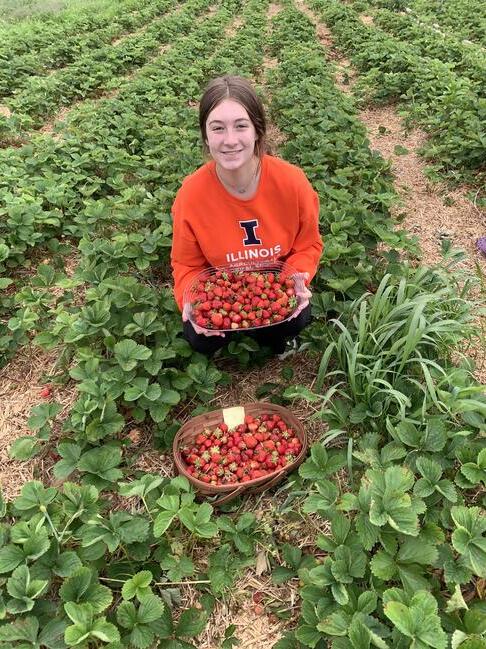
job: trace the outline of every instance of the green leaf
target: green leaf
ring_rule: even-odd
[[[157,516],[154,522],[153,531],[154,536],[158,537],[162,536],[169,527],[176,516],[176,513],[169,511],[161,511]]]
[[[9,456],[13,459],[24,461],[34,457],[41,449],[40,440],[33,436],[26,436],[16,439],[9,448]]]
[[[355,527],[362,545],[369,552],[378,541],[379,537],[379,528],[373,525],[367,516],[360,513],[355,517],[354,521]]]
[[[333,636],[345,636],[347,633],[349,625],[351,621],[351,616],[342,610],[333,613],[317,624],[317,629],[323,633]]]
[[[470,569],[466,567],[459,562],[452,560],[445,561],[444,566],[444,576],[445,580],[448,584],[452,583],[457,584],[463,584],[467,583],[471,580],[472,576]]]
[[[8,545],[0,549],[0,573],[5,573],[10,572],[16,568],[24,559],[24,553],[20,547],[13,545]]]
[[[104,480],[111,482],[118,480],[123,477],[122,471],[117,468],[121,461],[121,450],[117,447],[102,446],[104,447],[94,448],[83,453],[77,465],[78,470],[85,471],[98,476]]]
[[[442,474],[442,469],[438,463],[428,458],[424,457],[419,457],[416,462],[417,467],[422,475],[424,477],[430,482],[435,485],[440,479]]]
[[[482,609],[480,603],[479,605],[475,605],[469,610],[465,612],[464,617],[464,626],[467,633],[481,635],[486,633],[486,617],[484,614],[484,609]]]
[[[451,508],[451,515],[453,520],[457,527],[452,535],[452,543],[457,552],[459,552],[475,574],[480,577],[486,577],[486,537],[483,535],[486,530],[486,517],[481,511],[479,507],[474,507],[468,508],[460,506],[455,506]]]
[[[302,559],[302,551],[297,547],[286,544],[282,545],[282,555],[285,562],[295,570],[297,570],[299,566]]]
[[[464,600],[460,586],[456,585],[454,592],[450,599],[447,602],[445,609],[446,613],[452,613],[457,610],[463,609],[467,609],[468,607]]]
[[[367,591],[360,594],[358,598],[358,605],[357,607],[358,611],[364,614],[369,615],[374,612],[377,606],[378,601],[376,593],[371,591]]]
[[[194,637],[199,635],[205,629],[207,622],[207,612],[204,610],[199,610],[194,608],[190,608],[183,611],[180,617],[179,622],[175,630],[175,635],[178,637]]]
[[[47,404],[41,404],[32,408],[28,421],[28,426],[30,430],[38,430],[44,427],[49,421],[57,416],[62,409],[61,403],[49,403]]]
[[[370,633],[364,623],[357,617],[358,616],[354,617],[350,626],[348,630],[348,636],[354,649],[369,649],[371,642],[371,637]]]
[[[275,584],[282,584],[297,576],[295,570],[288,568],[284,566],[277,566],[272,572],[271,576],[272,580]]]
[[[412,596],[409,606],[400,601],[390,601],[388,597],[384,609],[385,614],[402,634],[412,639],[416,646],[429,646],[435,649],[446,649],[447,643],[447,637],[441,626],[437,603],[434,597],[426,591],[419,591]]]
[[[333,596],[337,603],[341,605],[341,606],[345,606],[349,601],[349,597],[348,593],[344,584],[335,583],[331,585],[331,591]]]
[[[114,354],[117,361],[124,371],[130,371],[135,368],[138,362],[146,360],[153,354],[147,347],[137,344],[133,339],[124,339],[114,345]]]
[[[81,561],[78,556],[74,551],[66,551],[58,556],[52,569],[55,574],[62,577],[68,577],[74,574],[82,565]]]
[[[445,497],[449,502],[454,503],[457,501],[457,492],[453,484],[448,480],[444,479],[440,480],[436,486],[436,491]]]
[[[137,614],[137,610],[135,606],[132,602],[128,601],[124,601],[118,606],[116,614],[118,623],[123,627],[131,630],[136,627],[138,619]]]
[[[416,563],[424,565],[434,565],[438,557],[438,550],[433,544],[425,542],[422,538],[407,538],[401,546],[397,556],[397,561],[405,563]]]
[[[152,645],[153,647],[154,633],[149,625],[138,625],[131,631],[130,638],[130,644],[139,649],[146,649]]]
[[[296,631],[295,634],[296,639],[307,647],[314,648],[321,639],[321,633],[314,627],[305,624],[299,626]],[[291,639],[288,644],[284,644],[283,639],[275,645],[273,649],[297,649],[298,646]]]
[[[56,618],[49,621],[42,629],[39,635],[38,640],[43,648],[44,644],[49,649],[64,649],[65,645],[63,639],[65,630],[68,625],[67,621],[63,619],[56,619]]]
[[[288,400],[301,399],[310,402],[315,402],[322,401],[322,396],[313,392],[308,388],[304,386],[300,385],[297,385],[286,388],[283,393],[283,397]]]
[[[59,591],[59,595],[64,602],[78,602],[83,595],[83,594],[87,592],[92,580],[92,571],[86,566],[82,566],[75,574],[65,580]]]
[[[138,619],[140,623],[147,624],[154,622],[161,617],[164,609],[164,605],[161,599],[153,594],[143,595],[138,612]]]
[[[383,550],[379,550],[373,557],[370,563],[370,569],[375,576],[385,581],[393,579],[397,571],[397,567],[394,558]]]
[[[65,611],[71,621],[76,625],[88,627],[91,627],[94,619],[93,610],[90,604],[87,603],[83,604],[77,604],[73,602],[69,602],[64,605]]]
[[[318,493],[311,493],[304,502],[302,509],[305,513],[325,512],[332,508],[336,501],[338,496],[338,489],[334,483],[328,480],[324,480],[317,483]]]
[[[385,615],[390,619],[395,626],[402,634],[412,638],[414,638],[415,628],[414,622],[410,611],[408,607],[401,603],[392,601],[386,604],[384,608]]]
[[[26,646],[30,645],[35,646],[37,639],[39,628],[39,623],[36,617],[27,616],[26,618],[13,620],[6,624],[0,627],[0,642],[26,641]]]
[[[151,592],[149,586],[153,578],[152,572],[146,570],[137,573],[125,582],[122,588],[122,596],[125,600],[129,600],[136,596],[139,600]]]
[[[57,462],[54,467],[54,475],[59,480],[63,480],[66,478],[76,469],[77,463],[81,455],[81,447],[76,444],[67,442],[65,443],[60,443],[57,448],[58,452],[63,459]]]
[[[113,624],[108,622],[103,618],[99,618],[95,620],[92,630],[91,628],[91,635],[95,638],[101,640],[106,643],[114,643],[120,641],[120,637],[119,633],[117,629]]]
[[[22,511],[36,510],[40,511],[40,507],[45,507],[56,497],[57,491],[55,488],[45,488],[40,481],[31,481],[24,485],[21,491],[21,495],[13,502],[16,508]]]
[[[168,389],[163,389],[158,399],[162,404],[166,404],[172,406],[178,404],[181,398],[180,393],[175,390]]]

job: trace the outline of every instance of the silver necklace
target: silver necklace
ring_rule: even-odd
[[[242,187],[238,187],[233,185],[229,183],[223,179],[218,171],[217,164],[216,167],[216,173],[219,179],[223,185],[229,188],[233,191],[241,195],[245,194],[251,185],[257,177],[260,170],[260,163],[258,160],[255,170],[246,186]]]

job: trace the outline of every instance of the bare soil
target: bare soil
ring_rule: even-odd
[[[361,14],[359,17],[362,23],[368,26],[372,26],[374,24],[374,20],[372,16],[364,14]]]

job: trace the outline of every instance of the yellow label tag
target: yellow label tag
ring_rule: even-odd
[[[226,408],[222,410],[224,423],[228,426],[229,429],[235,428],[239,425],[244,423],[245,412],[244,407],[240,406],[234,407]]]

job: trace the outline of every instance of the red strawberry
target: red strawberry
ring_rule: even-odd
[[[223,316],[219,313],[213,313],[211,316],[211,321],[214,326],[220,328],[223,324]]]

